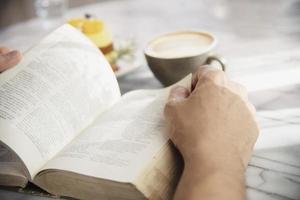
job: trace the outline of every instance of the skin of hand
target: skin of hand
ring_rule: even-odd
[[[165,107],[165,115],[168,125],[171,140],[182,154],[184,161],[184,169],[174,197],[175,200],[192,200],[196,199],[215,200],[227,199],[234,200],[238,200],[245,199],[245,182],[244,174],[252,153],[259,131],[258,125],[255,119],[255,109],[248,99],[246,90],[240,85],[229,80],[223,72],[209,67],[202,67],[193,77],[191,92],[186,88],[178,86],[172,89],[167,103]]]
[[[0,47],[0,73],[3,72],[8,69],[15,66],[16,65],[21,61],[22,57],[21,53],[19,51],[15,50],[11,50],[7,48],[3,47]]]

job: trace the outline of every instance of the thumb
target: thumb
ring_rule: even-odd
[[[20,52],[18,51],[11,51],[11,52],[4,54],[0,55],[0,73],[6,70],[7,69],[12,67],[18,64],[20,61],[22,57]]]
[[[179,102],[184,100],[188,97],[190,93],[189,90],[181,86],[175,86],[175,87],[171,89],[168,100],[168,102],[172,103],[170,102]]]

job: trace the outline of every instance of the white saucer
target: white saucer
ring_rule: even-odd
[[[115,73],[116,77],[119,78],[124,76],[134,71],[140,67],[141,65],[141,64],[137,59],[136,57],[128,59],[124,57],[124,58],[119,59],[116,64],[117,64],[118,68],[117,72],[116,70]]]

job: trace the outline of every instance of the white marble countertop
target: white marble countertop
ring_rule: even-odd
[[[93,14],[104,20],[111,28],[115,36],[122,38],[134,38],[138,45],[140,62],[144,64],[140,69],[118,80],[123,93],[130,90],[144,88],[157,88],[162,86],[153,76],[150,70],[146,66],[142,51],[147,41],[158,34],[175,30],[198,29],[213,32],[219,40],[217,52],[228,59],[228,74],[244,82],[252,91],[259,90],[250,94],[250,98],[259,110],[258,116],[261,123],[263,136],[259,140],[252,160],[247,171],[247,187],[248,199],[263,200],[292,200],[300,199],[300,70],[300,25],[300,1],[294,0],[287,1],[283,0],[256,0],[252,1],[240,0],[167,0],[163,1],[155,0],[113,0],[74,9],[68,11],[67,18],[80,17],[87,13]],[[19,49],[24,51],[30,47],[58,25],[50,25],[39,19],[35,19],[12,26],[0,31],[0,45]],[[34,197],[7,191],[0,189],[0,199],[44,199],[41,197]],[[242,77],[251,75],[249,79]],[[251,77],[256,77],[253,81]]]

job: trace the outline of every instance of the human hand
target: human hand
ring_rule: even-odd
[[[8,69],[16,65],[21,61],[22,57],[21,53],[18,51],[14,50],[12,51],[4,47],[0,47],[0,73],[3,72]]]
[[[186,88],[180,87],[176,87],[171,90],[170,96],[165,108],[165,115],[169,126],[170,138],[181,153],[184,159],[185,165],[191,165],[212,168],[221,168],[226,171],[231,170],[236,171],[237,169],[243,172],[250,159],[254,145],[258,135],[259,129],[255,119],[255,109],[248,99],[246,90],[238,84],[228,80],[224,72],[210,68],[204,67],[197,72],[193,77],[191,94]]]

